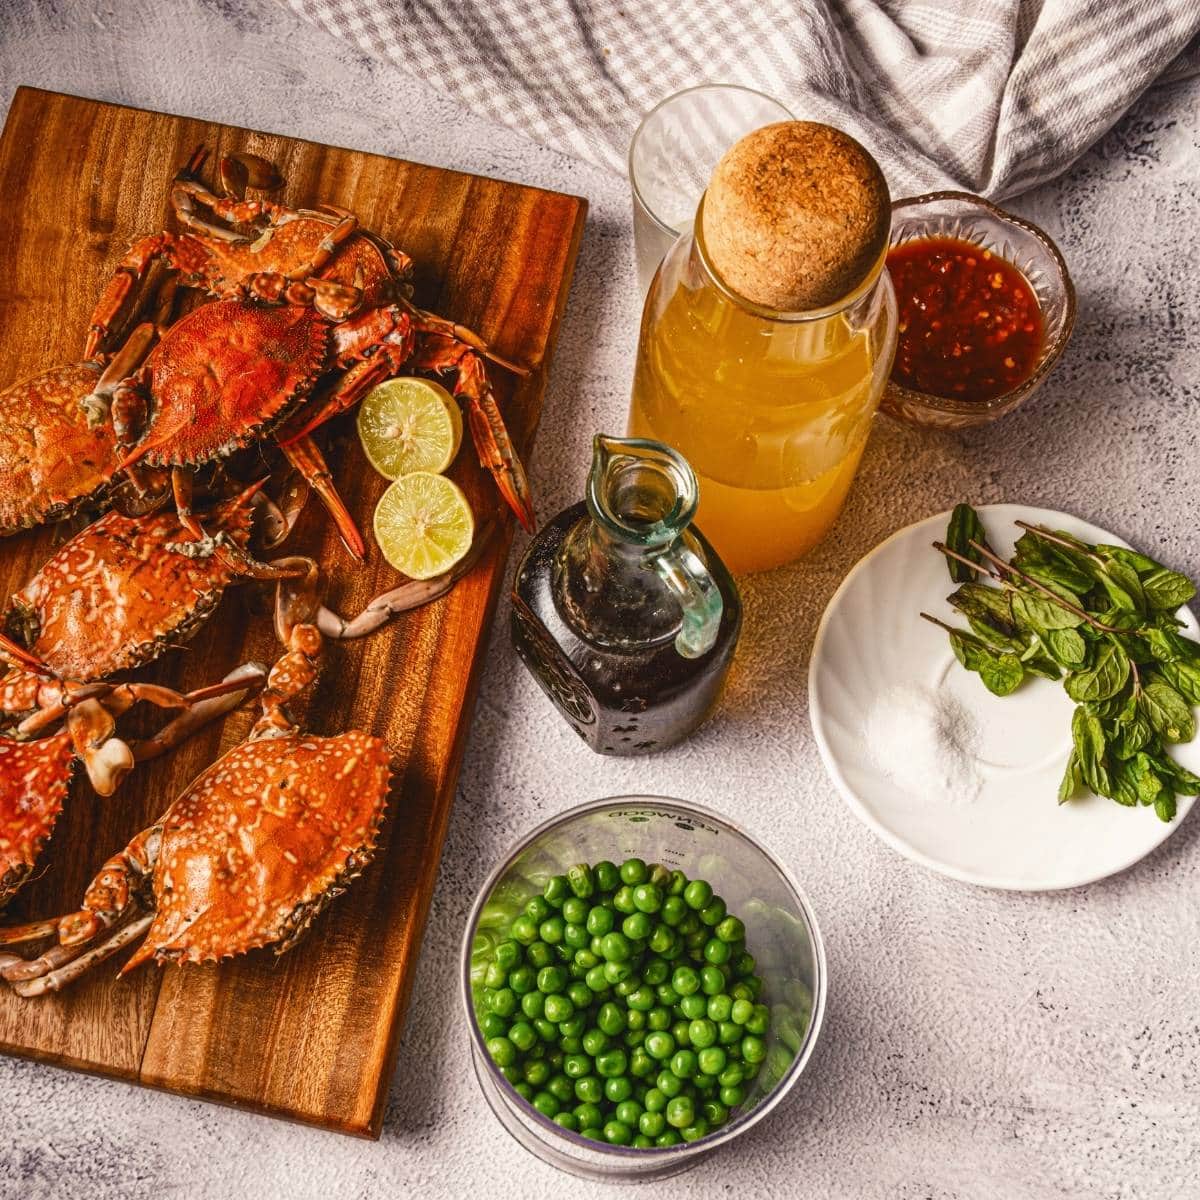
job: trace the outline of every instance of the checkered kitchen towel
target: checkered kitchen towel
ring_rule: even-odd
[[[697,83],[734,81],[778,97],[797,117],[821,120],[851,131],[879,157],[896,196],[950,185],[998,197],[1017,193],[1064,170],[1158,78],[1179,78],[1200,68],[1200,0],[285,0],[297,13],[437,86],[461,102],[542,142],[615,170],[624,170],[626,147],[641,115],[669,93]]]

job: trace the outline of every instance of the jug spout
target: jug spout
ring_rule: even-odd
[[[699,498],[696,478],[688,462],[674,449],[660,442],[637,438],[621,438],[597,433],[593,443],[593,460],[588,482],[587,499],[590,515],[615,537],[628,543],[647,547],[662,546],[678,538],[694,518]]]

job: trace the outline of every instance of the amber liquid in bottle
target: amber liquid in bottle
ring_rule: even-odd
[[[741,626],[741,604],[734,581],[703,535],[682,525],[671,543],[647,546],[636,530],[664,527],[664,512],[679,511],[651,467],[631,471],[627,454],[624,458],[625,480],[609,487],[622,468],[616,467],[600,485],[601,506],[608,511],[598,516],[586,502],[567,508],[540,530],[518,568],[512,596],[512,639],[520,657],[564,717],[595,752],[630,756],[654,752],[681,741],[708,717],[719,699]],[[702,594],[683,595],[668,577],[674,568],[662,555],[690,555],[690,568],[701,572]],[[702,653],[680,652],[687,606],[697,607]],[[609,446],[644,445],[606,438]]]

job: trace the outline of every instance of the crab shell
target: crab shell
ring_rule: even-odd
[[[69,734],[64,731],[50,737],[30,742],[18,742],[0,737],[0,909],[4,906],[29,875],[45,842],[52,831],[66,798],[75,758]]]
[[[146,960],[196,963],[216,960],[275,943],[279,954],[291,948],[312,921],[370,861],[387,799],[390,766],[384,741],[353,729],[331,738],[297,733],[240,743],[200,775],[172,805],[157,826],[160,842],[152,877],[155,917],[141,945],[123,969],[127,972]]]
[[[56,367],[0,391],[0,536],[49,521],[65,518],[86,501],[98,498],[112,481],[120,456],[110,424],[104,421],[92,429],[80,401],[93,391],[102,373],[98,365],[86,362]]]
[[[222,556],[183,527],[173,508],[149,516],[130,518],[112,510],[61,546],[11,602],[6,621],[11,634],[35,653],[60,678],[87,683],[139,665],[156,657],[167,646],[187,639],[210,613],[236,574]],[[218,504],[209,520],[209,530],[245,547],[250,537],[254,509],[245,495]]]
[[[308,394],[327,367],[332,326],[311,308],[296,306],[267,306],[234,300],[203,304],[170,328],[133,378],[149,395],[148,418],[142,436],[126,462],[142,460],[156,466],[199,465],[253,443],[289,415]]]
[[[319,252],[340,217],[308,210],[296,210],[281,217],[254,240],[232,242],[192,232],[179,237],[184,265],[183,283],[225,296],[257,272],[276,272],[290,279]],[[363,294],[358,308],[372,308],[394,299],[412,268],[411,260],[375,234],[359,230],[344,241],[316,277],[359,288]]]

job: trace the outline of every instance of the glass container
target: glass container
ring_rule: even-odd
[[[703,807],[664,797],[629,796],[592,801],[545,822],[520,841],[490,875],[477,897],[468,920],[461,955],[461,992],[476,1075],[488,1104],[512,1137],[543,1161],[578,1176],[606,1182],[638,1182],[669,1176],[694,1166],[718,1148],[733,1141],[771,1113],[795,1087],[813,1051],[825,1013],[826,967],[821,937],[809,902],[783,865],[745,830]],[[746,942],[764,982],[763,1002],[772,1010],[766,1058],[749,1095],[727,1124],[695,1142],[672,1147],[640,1149],[599,1143],[562,1128],[525,1101],[490,1060],[477,1022],[475,992],[483,964],[527,900],[542,889],[547,879],[578,862],[620,861],[634,856],[707,880],[746,926]]]
[[[1063,256],[1049,235],[1037,226],[1002,209],[983,198],[966,192],[944,191],[898,200],[892,206],[892,247],[916,238],[951,238],[975,243],[1008,261],[1022,273],[1036,297],[1042,314],[1044,335],[1041,351],[1032,374],[1011,391],[985,402],[941,397],[912,389],[889,379],[880,408],[888,415],[915,425],[943,429],[960,429],[988,423],[1020,406],[1038,389],[1065,349],[1073,328],[1076,311],[1076,293]]]
[[[546,522],[525,553],[513,583],[511,632],[518,654],[564,717],[595,752],[630,756],[666,748],[690,734],[715,708],[733,655],[741,625],[741,604],[735,583],[703,534],[692,525],[697,503],[696,479],[687,462],[671,448],[654,442],[597,435],[585,499]]]
[[[713,268],[700,232],[703,199],[694,230],[673,245],[653,282],[644,308],[630,415],[630,434],[662,440],[679,449],[690,460],[701,487],[698,521],[733,573],[763,570],[795,559],[820,542],[838,517],[855,474],[896,351],[896,301],[881,257],[857,288],[836,303],[816,311],[782,313],[754,304],[729,289]]]

